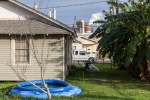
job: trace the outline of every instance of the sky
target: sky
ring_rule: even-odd
[[[55,8],[56,6],[56,19],[61,22],[67,25],[72,27],[74,22],[74,16],[76,16],[76,20],[84,20],[86,24],[88,22],[90,24],[95,20],[103,19],[104,15],[102,13],[103,9],[104,10],[108,12],[109,12],[109,7],[111,6],[106,3],[107,0],[17,0],[20,2],[27,5],[28,6],[33,7],[33,6],[35,2],[37,3],[39,7],[39,11],[44,12],[42,13],[48,14],[48,10],[52,10],[54,6]],[[68,6],[70,5],[75,5],[73,6]],[[95,27],[94,25],[93,27]]]

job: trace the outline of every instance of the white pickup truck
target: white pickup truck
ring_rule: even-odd
[[[90,61],[91,63],[95,62],[96,58],[97,58],[97,54],[88,54],[86,51],[82,50],[73,50],[73,60],[76,61]]]

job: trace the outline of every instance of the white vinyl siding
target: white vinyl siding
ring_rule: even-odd
[[[47,63],[46,68],[44,75],[44,78],[47,79],[59,79],[63,80],[63,73],[66,73],[64,72],[63,71],[63,57],[64,59],[63,50],[63,35],[54,35],[50,36],[50,40],[46,34],[47,37],[44,42],[44,47],[43,51],[44,59],[46,62]],[[5,35],[1,35],[0,38],[0,57],[0,61],[3,63],[0,63],[0,80],[3,81],[11,81],[20,80],[11,68],[11,67],[7,65],[11,61],[14,54],[12,51],[16,51],[11,49],[13,48],[10,47],[15,47],[15,41],[14,36],[12,39],[10,35],[3,36]],[[22,65],[13,64],[12,68],[16,69],[19,67],[25,67],[27,68],[23,71],[25,72],[24,75],[29,79],[27,80],[32,80],[41,79],[40,67],[39,66],[29,45],[30,53],[30,64]],[[38,58],[40,58],[41,54],[42,48],[41,48],[43,40],[43,35],[35,35],[33,41],[35,44],[36,53],[38,54]],[[48,53],[49,51],[49,56],[47,60],[45,59]],[[20,71],[20,69],[17,70]],[[32,39],[31,40],[32,42]]]
[[[0,80],[2,81],[15,80],[19,80],[19,79],[10,67],[9,65],[8,65],[11,60],[10,58],[11,56],[11,51],[12,51],[11,47],[10,43],[11,45],[11,38],[8,34],[6,35],[0,35]]]

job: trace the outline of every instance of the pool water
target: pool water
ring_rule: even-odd
[[[54,88],[59,88],[66,87],[59,84],[47,84],[49,89]],[[36,89],[38,88],[32,85],[27,85],[22,87],[25,87],[23,88],[32,89]],[[44,89],[44,86],[41,84],[36,84],[36,86],[37,86]]]

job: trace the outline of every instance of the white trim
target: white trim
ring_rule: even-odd
[[[71,59],[73,65],[73,50],[74,52],[73,48],[73,46],[71,49],[71,56],[72,54]],[[71,45],[72,47],[73,45],[73,38],[71,41]]]
[[[63,82],[65,79],[65,47],[64,42],[65,38],[64,40],[64,33],[63,35],[62,44],[63,48],[62,52],[63,51],[62,53],[63,57],[63,67],[62,65],[63,69]]]
[[[11,40],[10,43],[11,41],[10,45],[11,43],[10,47],[11,55],[11,59],[10,60],[12,65],[16,64],[15,63],[15,41],[13,36],[11,36]]]
[[[32,60],[31,56],[32,58],[31,54],[32,56],[31,52],[32,53],[31,49],[30,45],[31,47],[31,37],[29,37],[29,65],[33,64],[32,63],[31,60],[32,62],[31,58]]]

